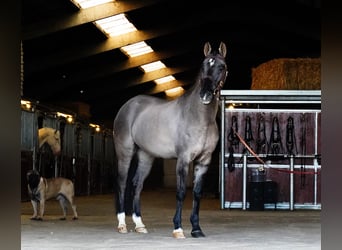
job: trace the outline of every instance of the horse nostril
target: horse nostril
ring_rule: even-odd
[[[204,104],[208,104],[212,101],[213,97],[213,94],[210,92],[206,92],[204,93],[201,95],[200,95],[202,103]]]

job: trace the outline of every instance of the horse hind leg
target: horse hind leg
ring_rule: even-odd
[[[127,183],[127,179],[131,161],[134,154],[134,146],[130,147],[124,147],[121,145],[115,145],[118,161],[117,183],[116,196],[116,211],[118,223],[117,229],[119,233],[127,233],[127,227],[125,219],[126,214],[125,203],[125,196]]]
[[[134,194],[133,201],[133,210],[132,219],[135,224],[135,232],[140,233],[148,233],[147,229],[142,221],[141,214],[140,196],[143,188],[143,184],[146,178],[149,174],[151,170],[154,158],[148,154],[141,150],[140,149],[137,153],[138,157],[138,164],[135,175],[133,179]]]
[[[129,167],[130,163],[130,159],[126,159],[124,160],[119,160],[118,163],[118,172],[117,185],[116,204],[118,225],[117,229],[119,233],[128,233],[125,218],[125,197],[126,185]]]

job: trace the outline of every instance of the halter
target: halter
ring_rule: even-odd
[[[213,91],[213,95],[216,96],[222,88],[226,80],[226,78],[228,74],[227,66],[225,64],[225,72],[222,76],[219,82],[219,83]],[[206,56],[210,59],[208,60],[213,59],[215,60],[217,58],[221,60],[225,61],[225,58],[219,54],[218,54],[214,56]]]
[[[223,86],[225,82],[226,78],[228,74],[228,70],[225,70],[225,73],[219,82],[219,83],[215,89],[214,89],[213,94],[214,96],[218,95],[216,94],[219,93]]]

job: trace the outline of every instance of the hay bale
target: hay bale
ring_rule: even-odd
[[[261,64],[257,67],[252,69],[252,80],[251,89],[269,89],[298,90],[314,90],[321,89],[321,67],[320,58],[282,58],[278,59],[274,59],[267,62]]]

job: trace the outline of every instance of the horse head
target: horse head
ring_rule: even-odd
[[[53,138],[54,138],[54,142],[50,144],[52,150],[55,155],[59,155],[61,151],[61,146],[60,131],[56,130],[55,130]]]
[[[200,77],[201,86],[200,97],[203,104],[210,104],[214,97],[218,96],[219,93],[225,82],[228,73],[227,66],[225,60],[226,55],[227,51],[225,43],[221,42],[218,51],[213,51],[209,42],[206,42],[204,46],[204,52],[205,58],[202,64],[201,72]]]
[[[54,155],[59,155],[61,151],[61,145],[60,132],[57,130],[50,128],[42,128],[40,129],[39,130],[39,143],[40,147],[46,142],[50,147]]]

